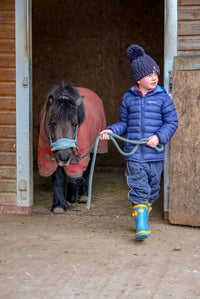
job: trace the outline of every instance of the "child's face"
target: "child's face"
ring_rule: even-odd
[[[158,78],[158,74],[155,72],[152,73],[144,77],[140,80],[137,82],[141,91],[144,93],[145,93],[152,89],[155,89],[157,85],[159,80]]]

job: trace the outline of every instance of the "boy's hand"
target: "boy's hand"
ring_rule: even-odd
[[[159,141],[159,137],[158,139],[157,135],[153,135],[149,137],[149,141],[145,144],[148,145],[150,147],[154,148],[158,145]]]
[[[103,130],[102,133],[101,131],[99,135],[101,135],[103,136],[99,139],[102,140],[110,140],[110,139],[107,133],[112,133],[112,131],[110,130]]]

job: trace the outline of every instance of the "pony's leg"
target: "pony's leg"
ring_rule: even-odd
[[[68,182],[67,191],[67,201],[71,203],[74,203],[78,201],[79,199],[78,194],[79,188],[82,183],[82,177],[77,177],[79,178],[70,178]]]
[[[88,202],[87,201],[88,191],[89,183],[89,179],[91,168],[91,167],[93,156],[92,152],[90,155],[90,160],[88,164],[88,166],[84,173],[83,172],[83,176],[82,179],[83,177],[81,184],[79,188],[79,202],[84,203]]]
[[[51,211],[54,212],[59,212],[66,211],[67,207],[67,203],[64,194],[64,187],[66,176],[64,171],[62,167],[57,167],[57,168],[53,175],[52,174],[53,190],[53,201]],[[58,208],[57,209],[57,210],[54,209]]]
[[[78,178],[71,178],[69,181],[67,189],[67,201],[73,203],[77,202],[77,201],[81,203],[86,203],[87,201],[88,192],[89,180],[90,173],[93,155],[94,154],[90,154],[90,160],[88,164],[87,168],[83,174],[83,176]]]

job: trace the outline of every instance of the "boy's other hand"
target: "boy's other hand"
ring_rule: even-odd
[[[158,145],[159,141],[159,137],[158,139],[157,135],[153,135],[149,137],[149,141],[145,144],[148,145],[150,147],[154,148]]]
[[[101,131],[99,135],[101,135],[103,136],[99,139],[102,140],[110,140],[109,135],[106,133],[112,133],[112,131],[110,130],[103,130],[102,133]]]

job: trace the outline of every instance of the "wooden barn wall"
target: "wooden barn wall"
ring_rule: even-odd
[[[16,128],[16,107],[15,109],[16,102],[15,79],[16,75],[15,74],[15,0],[0,0],[0,18],[1,16],[0,25],[0,206],[5,204],[10,205],[16,204]]]
[[[173,98],[179,117],[179,127],[171,141],[170,170],[169,214],[169,219],[171,223],[195,226],[200,226],[200,157],[200,137],[199,133],[200,127],[199,123],[200,107],[200,70],[174,70],[173,85]],[[175,65],[177,66],[177,61],[175,61]]]
[[[179,0],[178,3],[178,56],[189,56],[200,55],[200,0]]]
[[[118,121],[119,117],[119,108],[122,96],[133,84],[130,67],[130,64],[126,55],[126,50],[129,45],[133,43],[137,43],[145,48],[147,54],[151,55],[157,62],[160,66],[161,70],[160,82],[161,86],[163,82],[163,60],[164,26],[164,0],[154,1],[156,0],[105,0],[101,1],[95,0],[90,0],[84,1],[78,0],[74,1],[66,0],[32,0],[33,12],[33,120],[34,166],[37,166],[37,147],[39,127],[39,114],[46,96],[55,83],[59,83],[63,81],[73,83],[77,86],[81,86],[89,88],[96,92],[103,100],[108,124]],[[100,163],[112,166],[117,166],[124,165],[123,159],[114,147],[109,141],[109,153],[104,155]]]

